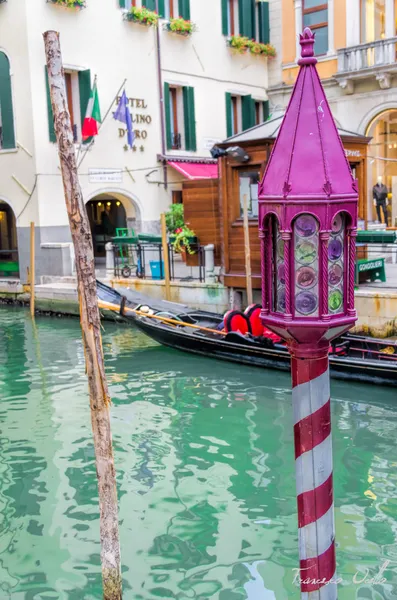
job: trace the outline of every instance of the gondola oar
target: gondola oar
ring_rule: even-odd
[[[162,317],[126,307],[124,307],[124,312],[133,313],[140,316],[156,319],[166,324],[170,324],[188,327],[200,330],[209,333],[221,335],[226,336],[227,332],[222,331],[184,322],[179,320]],[[120,308],[117,304],[108,303],[98,299],[98,304],[99,308],[106,309],[119,312]]]

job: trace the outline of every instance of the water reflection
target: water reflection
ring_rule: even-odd
[[[293,581],[298,559],[291,407],[288,375],[196,358],[158,347],[133,329],[107,323],[104,338],[106,362],[113,401],[112,420],[119,492],[124,585],[126,599],[189,598],[280,600],[301,597]],[[36,330],[25,311],[0,309],[0,597],[19,600],[49,598],[78,600],[100,598],[99,533],[94,457],[79,324],[76,320],[38,319]],[[338,575],[343,578],[338,600],[357,598],[391,599],[397,597],[396,500],[397,451],[395,447],[397,416],[394,390],[337,383],[333,383],[333,407]],[[384,573],[385,583],[369,583],[387,559],[391,561]]]

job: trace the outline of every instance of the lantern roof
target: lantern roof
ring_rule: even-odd
[[[301,196],[306,198],[312,196],[316,198],[335,196],[357,196],[357,184],[352,175],[348,161],[316,68],[317,60],[314,56],[315,35],[308,27],[300,36],[301,54],[299,74],[264,176],[259,191],[259,198],[292,197]]]

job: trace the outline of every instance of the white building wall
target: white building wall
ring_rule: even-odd
[[[20,213],[36,183],[35,191],[18,223],[20,253],[25,256],[29,222],[34,220],[39,229],[39,243],[71,241],[69,231],[56,145],[49,142],[43,32],[50,29],[59,30],[64,66],[78,70],[90,69],[92,78],[96,74],[102,118],[110,106],[124,78],[127,97],[143,99],[147,108],[130,112],[150,115],[151,123],[145,126],[147,138],[142,144],[144,151],[140,151],[140,142],[136,140],[137,151],[125,150],[126,139],[119,138],[119,129],[124,126],[109,115],[91,149],[86,155],[79,171],[81,187],[86,201],[102,193],[109,193],[122,200],[128,217],[136,219],[146,231],[158,230],[159,214],[170,205],[172,189],[181,189],[183,178],[172,169],[168,167],[169,189],[163,187],[163,170],[157,158],[161,151],[161,125],[155,35],[156,29],[125,21],[117,0],[102,2],[87,0],[87,7],[81,11],[66,9],[42,0],[19,0],[0,4],[0,40],[11,61],[17,139],[32,156],[20,149],[16,152],[0,153],[0,195],[13,207],[16,214]],[[210,140],[224,140],[226,135],[225,92],[248,94],[259,100],[267,100],[267,60],[262,57],[233,55],[222,34],[221,2],[210,0],[191,0],[191,19],[197,26],[197,30],[189,39],[163,30],[164,20],[160,24],[163,81],[192,86],[195,90],[197,153],[169,150],[168,154],[209,157]],[[91,183],[88,174],[90,169],[124,169],[121,182]],[[16,183],[12,176],[16,176],[27,190]],[[27,256],[20,257],[23,264]]]

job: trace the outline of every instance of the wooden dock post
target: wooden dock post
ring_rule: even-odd
[[[35,226],[34,222],[30,222],[30,266],[29,271],[30,293],[30,310],[32,318],[34,318],[35,312]]]
[[[97,294],[93,247],[90,227],[78,178],[76,157],[73,136],[68,108],[59,37],[57,31],[48,31],[43,34],[52,108],[64,189],[65,200],[75,252],[75,256],[82,334],[89,388],[91,419],[95,451],[100,515],[100,530],[103,594],[104,600],[122,600],[121,562],[119,537],[117,492],[110,419],[110,400],[105,372]]]
[[[167,235],[166,224],[166,220],[165,213],[161,213],[161,225],[162,245],[164,260],[164,268],[165,274],[164,272],[165,282],[165,296],[167,301],[171,301],[170,276],[169,258],[168,249]]]
[[[247,294],[247,306],[253,305],[252,279],[251,268],[250,245],[249,231],[248,212],[247,194],[243,194],[243,211],[244,233],[245,255],[246,282]]]

